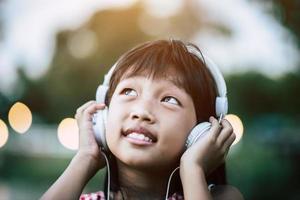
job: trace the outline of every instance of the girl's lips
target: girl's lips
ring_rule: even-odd
[[[129,136],[125,136],[125,139],[132,144],[140,146],[148,146],[154,144],[151,140],[152,139],[148,140],[145,140],[141,139],[138,137],[130,137],[130,134]],[[142,137],[144,136],[142,135],[141,135]]]
[[[151,139],[151,143],[155,143],[157,140],[157,139],[154,134],[145,128],[138,126],[139,127],[130,128],[123,132],[121,133],[128,138],[129,138],[133,140],[137,140],[146,142],[150,142],[147,138]]]

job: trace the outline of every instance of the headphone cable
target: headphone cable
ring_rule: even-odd
[[[107,192],[106,197],[107,195],[106,199],[109,200],[110,200],[110,167],[108,159],[105,153],[101,150],[102,151],[100,151],[103,156],[104,156],[107,166],[107,175],[108,173],[107,182]]]
[[[166,200],[168,199],[169,192],[171,180],[174,174],[180,167],[179,166],[174,169],[169,177],[168,181],[166,194],[165,199]]]

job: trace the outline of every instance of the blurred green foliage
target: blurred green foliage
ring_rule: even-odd
[[[38,199],[57,179],[63,172],[66,168],[69,162],[70,162],[70,158],[46,157],[41,156],[39,157],[32,157],[24,155],[19,155],[11,153],[2,153],[0,160],[0,166],[1,182],[11,186],[14,188],[16,187],[18,192],[12,194],[12,199],[22,200],[33,199]],[[83,191],[86,193],[97,191],[104,187],[103,182],[105,173],[105,169],[102,169],[93,177]]]
[[[274,80],[256,72],[247,72],[249,73],[233,75],[227,77],[228,96],[230,105],[230,112],[239,114],[246,122],[250,122],[255,119],[256,116],[269,114],[267,115],[276,114],[288,118],[294,122],[298,121],[300,118],[299,107],[300,109],[300,100],[299,102],[300,95],[298,91],[300,91],[300,73],[292,73],[286,74],[280,78]]]
[[[299,0],[271,0],[273,6],[271,11],[276,18],[284,25],[294,33],[295,37],[297,40],[298,47],[300,47],[300,25],[299,27],[300,21],[300,12],[299,14],[300,5]]]
[[[286,74],[279,78],[272,79],[256,72],[247,72],[243,74],[234,74],[226,77],[230,107],[230,113],[236,114],[244,121],[245,133],[240,145],[234,148],[238,150],[230,155],[227,166],[229,182],[238,187],[247,199],[300,199],[299,187],[300,169],[299,115],[300,101],[300,65],[299,70],[295,73]],[[139,43],[157,38],[141,31],[138,19],[144,11],[139,4],[135,6],[124,9],[106,10],[98,12],[86,23],[77,29],[63,31],[58,34],[56,40],[56,51],[52,62],[47,73],[37,80],[29,79],[25,72],[19,69],[19,82],[15,89],[21,97],[17,99],[28,105],[35,115],[39,116],[45,123],[57,123],[65,117],[72,117],[78,107],[88,100],[94,99],[96,88],[103,81],[103,76],[119,56],[132,47]],[[23,188],[25,194],[27,190],[32,192],[31,198],[37,198],[54,182],[67,166],[70,159],[33,157],[12,154],[1,150],[0,155],[0,167],[1,181],[17,187]],[[282,0],[274,2],[276,6],[272,13],[295,34],[299,44],[300,33],[299,24],[300,17],[298,12],[300,5],[297,0],[289,1]],[[169,37],[189,39],[197,30],[199,23],[187,3],[185,10],[168,20],[176,24],[176,30],[174,27],[169,31],[175,34],[167,34],[160,37]],[[93,53],[83,58],[76,58],[70,51],[69,43],[75,35],[84,30],[92,31],[96,35],[97,46]],[[7,121],[8,110],[16,99],[6,97],[0,93],[0,118]],[[87,191],[96,191],[102,183],[98,180],[103,178],[103,171],[87,186]],[[221,33],[230,34],[228,30],[219,26]]]

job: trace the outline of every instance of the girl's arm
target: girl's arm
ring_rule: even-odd
[[[193,199],[194,200],[200,199],[203,200],[211,200],[212,198],[208,190],[207,181],[206,183],[205,175],[202,169],[197,166],[194,166],[186,164],[181,164],[180,167],[180,175],[183,187],[184,195],[184,199],[189,200]]]
[[[185,151],[181,158],[180,165],[180,176],[182,181],[185,199],[189,200],[192,199],[214,199],[208,190],[207,182],[205,178],[224,161],[230,146],[235,139],[235,135],[231,126],[229,122],[223,119],[220,124],[215,118],[211,117],[210,120],[212,126],[208,133],[206,134],[198,141]],[[233,196],[229,199],[238,199]]]
[[[101,154],[100,150],[95,139],[92,127],[92,116],[98,109],[102,109],[106,106],[103,104],[98,104],[93,101],[91,101],[78,108],[75,117],[77,121],[79,129],[79,149],[77,153],[73,158],[68,167],[55,183],[51,186],[41,198],[42,200],[51,199],[62,199],[66,200],[70,199],[79,199],[81,193],[84,187],[90,179],[100,169],[105,166],[105,161]]]
[[[77,153],[73,158],[69,165],[62,175],[59,178],[48,190],[42,197],[43,200],[50,199],[63,199],[67,200],[79,199],[80,196],[84,187],[92,176],[96,173],[98,169],[94,163],[93,159],[83,153]]]

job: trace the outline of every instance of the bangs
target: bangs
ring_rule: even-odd
[[[175,65],[169,64],[165,64],[165,65],[161,63],[156,64],[154,63],[149,64],[143,63],[144,64],[140,65],[135,64],[129,67],[127,71],[123,75],[120,80],[131,78],[136,76],[140,76],[155,80],[161,79],[166,80],[171,82],[175,85],[180,88],[185,89],[184,85],[186,84],[185,77],[178,72],[174,66]],[[145,64],[144,66],[142,65]]]
[[[151,42],[151,48],[148,44],[135,48],[134,51],[130,51],[122,57],[118,61],[116,77],[118,77],[118,81],[135,76],[142,76],[147,77],[153,79],[162,79],[170,81],[178,87],[190,92],[192,88],[189,88],[189,82],[194,79],[192,72],[196,65],[198,68],[199,66],[199,59],[189,53],[185,45],[176,43],[175,44],[170,41],[156,41],[159,43],[156,45]],[[166,43],[163,45],[160,43]],[[201,61],[200,62],[203,65]]]

